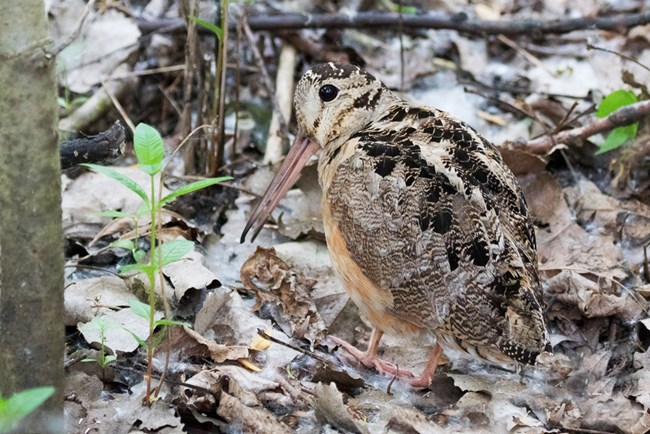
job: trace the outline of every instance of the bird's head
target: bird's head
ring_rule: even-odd
[[[294,98],[294,105],[298,129],[295,140],[287,156],[263,197],[253,212],[242,234],[241,241],[243,242],[248,231],[255,225],[254,238],[282,198],[297,179],[301,170],[313,154],[322,149],[337,148],[370,123],[384,115],[389,106],[397,99],[378,79],[355,66],[331,63],[317,65],[306,72],[297,85]]]
[[[394,101],[394,96],[378,79],[355,66],[343,64],[327,63],[316,65],[305,73],[296,87],[294,105],[298,129],[298,138],[304,137],[314,141],[322,148],[337,147],[382,114],[387,105]]]

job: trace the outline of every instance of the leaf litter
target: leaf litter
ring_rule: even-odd
[[[453,357],[443,359],[430,389],[418,392],[350,361],[326,340],[329,332],[365,348],[371,327],[350,301],[333,273],[324,241],[315,166],[308,167],[254,243],[239,244],[239,236],[256,197],[243,192],[226,213],[219,233],[204,233],[181,215],[166,216],[167,238],[181,237],[203,241],[192,254],[164,270],[165,296],[176,316],[191,323],[192,327],[171,327],[169,340],[156,355],[157,370],[163,369],[167,344],[170,351],[169,371],[158,400],[150,409],[142,407],[142,355],[126,329],[137,328],[128,308],[129,298],[145,290],[137,278],[123,279],[80,266],[106,267],[112,271],[129,257],[123,250],[108,247],[113,240],[135,238],[130,219],[111,220],[97,214],[108,209],[136,212],[139,198],[91,172],[64,182],[63,198],[67,258],[71,267],[66,288],[66,325],[77,334],[69,349],[97,348],[100,337],[87,325],[98,315],[113,324],[119,339],[107,334],[105,346],[120,356],[113,369],[121,375],[114,383],[104,383],[72,361],[69,366],[66,407],[73,432],[200,432],[380,432],[418,433],[485,432],[533,433],[560,432],[646,432],[650,426],[650,332],[648,322],[648,265],[644,251],[650,240],[650,209],[643,183],[644,158],[625,160],[630,148],[606,158],[591,155],[605,137],[596,137],[575,147],[560,146],[553,154],[540,157],[506,147],[503,156],[519,178],[536,225],[540,265],[554,354],[535,367],[517,373]],[[542,133],[565,115],[571,99],[546,94],[565,94],[578,98],[577,113],[632,80],[644,84],[648,72],[629,62],[613,61],[610,53],[585,49],[584,41],[616,51],[633,50],[643,64],[650,59],[647,26],[633,29],[627,34],[587,30],[548,40],[546,55],[531,41],[520,42],[525,51],[504,49],[506,41],[468,37],[449,31],[429,31],[404,35],[405,77],[400,77],[400,42],[392,35],[370,36],[363,30],[345,30],[341,39],[365,61],[369,70],[414,100],[436,105],[463,118],[497,144]],[[102,78],[127,57],[138,34],[128,22],[120,50],[92,71],[69,63],[68,83],[80,93],[94,84],[78,77]],[[420,370],[431,342],[385,337],[381,356],[406,369]],[[541,1],[534,14],[544,20],[568,14],[589,15],[602,10],[599,1],[585,0],[568,6]],[[236,182],[242,190],[262,194],[274,170],[262,167]],[[468,6],[470,15],[528,17],[527,7],[511,10],[497,4]],[[470,93],[479,79],[484,84],[519,86],[525,90],[524,96],[498,90]],[[494,101],[537,115],[532,121]],[[135,178],[139,172],[129,167],[117,169]],[[146,233],[148,221],[142,217],[137,233]],[[122,28],[126,20],[121,16],[108,27]],[[95,33],[108,25],[97,19]],[[648,136],[641,126],[637,143]],[[116,10],[101,19],[116,19]],[[157,46],[169,50],[170,40]]]

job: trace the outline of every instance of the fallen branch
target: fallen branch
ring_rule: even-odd
[[[551,148],[557,144],[568,144],[583,140],[593,135],[611,130],[618,127],[628,125],[639,121],[645,117],[650,115],[650,100],[646,100],[623,107],[615,111],[605,118],[595,119],[583,126],[559,132],[555,134],[543,136],[524,143],[513,143],[512,147],[534,154],[546,154]]]
[[[80,138],[64,141],[59,145],[60,151],[61,169],[67,169],[82,163],[100,163],[112,160],[123,154],[123,150],[125,138],[125,130],[123,125],[117,120],[109,129],[94,136]]]
[[[614,30],[618,28],[627,28],[650,23],[650,12],[617,15],[602,17],[590,17],[568,18],[547,21],[530,19],[488,20],[469,18],[463,13],[448,15],[433,14],[411,15],[402,15],[395,13],[373,12],[362,12],[354,14],[300,14],[296,13],[250,16],[247,21],[252,31],[281,31],[312,28],[377,28],[384,29],[397,27],[400,22],[404,29],[448,29],[467,34],[481,35],[490,34],[513,35],[530,35],[561,34],[584,29]],[[181,20],[161,20],[147,21],[141,20],[138,25],[143,34],[155,31],[180,31],[186,24]],[[198,29],[204,33],[208,29]]]

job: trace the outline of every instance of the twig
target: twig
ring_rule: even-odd
[[[595,119],[583,126],[560,132],[556,134],[546,135],[529,141],[520,145],[524,151],[535,154],[545,154],[557,143],[567,144],[582,140],[599,133],[611,130],[618,127],[628,125],[639,121],[645,117],[650,115],[650,99],[623,107],[615,111],[605,118]]]
[[[278,344],[282,345],[295,351],[304,354],[317,360],[327,365],[334,365],[333,363],[319,355],[313,352],[305,350],[297,346],[290,343],[285,342],[267,334],[261,329],[257,330],[258,335],[265,339]]]
[[[235,120],[233,137],[232,154],[233,158],[237,153],[237,148],[239,131],[240,111],[240,99],[241,77],[241,48],[242,26],[243,15],[240,15],[237,21],[235,43],[236,62],[235,67]],[[231,176],[234,176],[234,167],[232,164],[229,171]],[[225,67],[228,67],[227,63]]]
[[[399,5],[399,11],[398,30],[400,49],[400,86],[399,90],[402,91],[404,88],[404,79],[405,75],[404,66],[404,52],[403,35],[404,31],[403,22],[402,4],[402,0],[399,0],[398,7]]]
[[[587,49],[592,50],[597,50],[616,55],[623,59],[631,62],[636,64],[642,68],[650,72],[650,68],[647,66],[641,63],[637,60],[631,57],[613,50],[608,49],[601,47],[595,46],[588,43],[587,45]]]
[[[84,23],[91,10],[94,8],[95,0],[90,0],[87,4],[82,14],[77,23],[74,31],[70,34],[66,40],[54,47],[51,53],[52,56],[55,57],[67,47],[78,37],[81,32]]]
[[[228,49],[229,15],[229,1],[225,0],[221,2],[222,11],[221,9],[223,37],[219,44],[220,52],[220,67],[219,71],[221,75],[219,82],[220,86],[218,105],[218,122],[217,126],[218,130],[217,141],[217,154],[215,160],[216,164],[214,168],[211,168],[210,175],[215,176],[219,168],[223,163],[225,159],[225,111],[226,89]]]
[[[268,92],[273,105],[273,110],[278,113],[279,126],[280,130],[280,134],[283,138],[288,136],[288,127],[277,100],[273,83],[266,68],[266,64],[258,48],[253,34],[248,22],[249,18],[247,16],[242,22],[242,29],[244,34],[248,40],[257,64],[262,76],[263,82]]]
[[[505,45],[513,49],[525,59],[533,65],[543,70],[547,73],[552,76],[556,75],[549,70],[540,60],[518,44],[511,39],[503,35],[498,35],[497,39]]]
[[[107,81],[133,77],[136,76],[145,76],[172,72],[181,71],[185,70],[186,66],[184,65],[173,65],[169,66],[150,69],[136,71],[132,71],[120,74],[111,75],[105,79]]]
[[[284,146],[287,140],[287,135],[280,129],[280,125],[282,118],[286,122],[290,121],[294,80],[294,76],[297,59],[297,53],[295,48],[291,45],[285,43],[282,48],[278,65],[275,85],[277,92],[276,94],[279,107],[279,111],[273,111],[271,122],[269,128],[267,144],[263,161],[264,164],[275,163],[279,162],[283,156]]]
[[[112,87],[107,85],[105,81],[101,81],[102,88],[116,109],[120,114],[127,125],[130,129],[132,134],[134,133],[135,129],[135,125],[126,111],[119,101],[118,97],[114,94]]]
[[[85,128],[104,115],[111,108],[111,101],[114,105],[117,100],[124,98],[135,85],[137,80],[135,77],[131,77],[118,80],[108,81],[102,81],[102,86],[99,91],[95,92],[89,99],[68,116],[59,121],[58,130],[76,133]],[[122,75],[128,68],[127,64],[122,64],[116,68],[115,72]],[[128,115],[122,109],[121,113],[125,122],[130,122]],[[119,111],[122,106],[116,105],[115,106]]]
[[[183,81],[183,105],[180,126],[180,137],[186,137],[192,129],[192,121],[191,117],[192,109],[192,90],[195,72],[198,45],[196,40],[197,32],[197,24],[191,17],[198,15],[199,5],[198,0],[190,0],[187,2],[179,2],[183,5],[186,5],[187,9],[182,8],[187,22],[187,40],[184,53],[185,67]],[[195,147],[192,144],[185,149],[183,156],[184,170],[186,173],[195,172],[197,169],[195,159]]]
[[[489,34],[520,35],[561,34],[584,29],[613,30],[619,28],[627,28],[650,23],[650,12],[630,14],[622,14],[605,17],[585,17],[550,20],[517,19],[492,21],[469,18],[463,13],[448,15],[404,15],[402,23],[404,28],[449,29],[468,34],[479,35]],[[253,16],[249,18],[248,24],[251,31],[274,31],[313,28],[384,28],[397,27],[399,20],[399,13],[362,12],[353,15],[343,14],[304,14],[292,13],[269,16]],[[185,24],[179,20],[158,20],[156,21],[140,21],[138,25],[143,33],[158,31],[163,27],[178,32]]]

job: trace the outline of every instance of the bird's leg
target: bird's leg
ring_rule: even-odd
[[[438,364],[438,361],[443,352],[442,348],[437,342],[432,349],[430,353],[429,360],[425,369],[420,376],[420,377],[410,380],[410,385],[415,388],[426,388],[430,386],[432,379]]]
[[[333,342],[341,347],[352,356],[361,362],[365,366],[369,368],[374,368],[380,373],[385,373],[400,377],[413,377],[414,375],[409,371],[399,369],[396,365],[380,359],[377,354],[379,343],[383,334],[381,330],[374,328],[371,335],[367,350],[364,353],[346,341],[334,336],[328,336]]]

